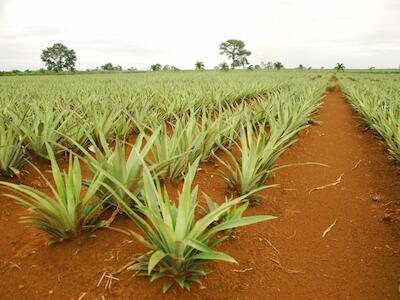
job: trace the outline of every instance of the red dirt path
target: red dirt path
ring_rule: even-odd
[[[340,91],[336,90],[328,94],[318,117],[322,124],[312,126],[301,133],[298,142],[282,155],[278,163],[283,164],[312,161],[328,164],[329,168],[308,166],[280,170],[272,181],[282,184],[280,188],[266,193],[268,197],[262,204],[249,210],[249,214],[275,214],[279,219],[238,230],[235,237],[222,244],[220,249],[235,257],[241,265],[217,263],[210,266],[216,271],[204,279],[202,287],[194,285],[191,293],[177,289],[171,290],[165,298],[170,299],[400,299],[400,229],[397,222],[382,220],[387,209],[400,202],[400,183],[399,170],[389,158],[384,148],[371,132],[366,132],[350,106],[346,103]],[[118,269],[144,248],[120,233],[103,230],[98,231],[95,238],[85,237],[47,247],[44,243],[47,237],[43,234],[35,232],[18,223],[18,216],[25,213],[25,209],[0,196],[0,299],[103,299],[162,299],[160,283],[149,283],[147,278],[130,278],[132,274],[127,273],[117,276],[120,280],[114,283],[111,290],[96,286],[103,272]],[[200,189],[221,202],[227,190],[224,181],[212,174],[219,168],[212,163],[202,165],[204,170],[198,173],[196,181]],[[32,173],[22,179],[23,183],[37,186],[40,184]],[[115,221],[114,227],[131,226],[130,221],[122,216]],[[335,182],[344,173],[341,183],[308,193],[313,188]],[[322,234],[336,219],[336,224],[323,239]]]

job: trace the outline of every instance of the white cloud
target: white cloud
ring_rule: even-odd
[[[218,47],[220,42],[229,38],[242,38],[253,53],[250,62],[281,60],[285,66],[292,67],[299,64],[330,67],[340,60],[348,67],[396,67],[400,62],[400,33],[400,5],[398,0],[337,0],[333,2],[314,0],[257,1],[215,0],[194,1],[174,0],[165,1],[159,0],[136,1],[76,0],[65,1],[49,0],[0,0],[0,69],[12,69],[39,68],[44,65],[40,60],[41,50],[56,42],[61,42],[76,50],[78,57],[78,69],[90,68],[109,62],[127,67],[134,66],[145,70],[154,62],[173,65],[183,68],[192,68],[196,60],[203,60],[207,67],[212,67],[225,59],[219,55]]]

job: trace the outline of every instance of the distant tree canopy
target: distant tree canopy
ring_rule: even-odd
[[[156,64],[151,65],[150,70],[153,71],[160,71],[162,67],[161,64],[158,63]]]
[[[334,68],[337,72],[342,71],[346,70],[345,69],[345,67],[343,63],[337,63],[335,67]]]
[[[229,59],[231,59],[232,60],[231,67],[233,69],[238,66],[244,66],[249,63],[247,59],[247,57],[251,55],[251,52],[246,49],[245,48],[245,44],[243,41],[235,39],[229,39],[226,41],[221,43],[219,48],[220,50],[220,55],[227,55]]]
[[[205,66],[203,62],[201,61],[197,61],[195,64],[195,69],[198,70],[204,70]]]
[[[238,61],[238,65],[243,67],[244,68],[245,66],[250,64],[247,58],[248,57],[243,56],[239,58]]]
[[[273,68],[273,66],[272,62],[268,61],[270,62],[264,63],[266,62],[261,62],[260,65],[261,68],[264,69],[268,69],[268,70]]]
[[[56,71],[57,72],[62,71],[65,69],[71,71],[75,71],[75,63],[77,59],[75,51],[71,49],[69,49],[64,45],[60,43],[55,43],[52,47],[48,47],[48,48],[42,51],[41,58],[43,62],[45,62],[46,66],[48,70]]]
[[[100,67],[104,71],[121,71],[123,70],[122,66],[118,65],[117,66],[113,66],[112,63],[107,63]]]
[[[224,62],[219,65],[219,69],[222,71],[228,71],[229,69],[229,65],[225,62]]]
[[[273,64],[274,68],[275,69],[279,71],[280,69],[284,68],[283,64],[280,62],[278,61]]]

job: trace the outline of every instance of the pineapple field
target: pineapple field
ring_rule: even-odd
[[[234,72],[202,71],[115,73],[0,77],[0,280],[1,299],[319,299],[398,299],[400,285],[400,172],[400,79],[397,73],[318,70],[249,71]]]

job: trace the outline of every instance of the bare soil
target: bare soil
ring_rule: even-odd
[[[326,95],[324,104],[317,117],[321,124],[311,126],[300,134],[298,142],[279,158],[279,165],[302,162],[318,162],[326,164],[330,167],[308,166],[288,168],[277,172],[271,183],[279,183],[281,188],[265,191],[267,198],[259,205],[249,209],[249,214],[271,214],[279,217],[278,219],[237,230],[232,238],[222,244],[219,248],[237,259],[240,264],[216,263],[209,266],[216,271],[205,278],[202,286],[194,285],[191,292],[174,288],[165,296],[161,295],[161,282],[149,283],[148,278],[132,277],[132,273],[124,273],[116,277],[109,289],[105,289],[105,279],[97,286],[104,271],[116,271],[145,249],[137,242],[120,233],[102,229],[96,232],[96,236],[84,236],[74,240],[50,246],[46,246],[47,235],[32,230],[18,222],[18,217],[27,213],[25,209],[2,196],[0,202],[0,299],[213,299],[400,299],[400,223],[389,217],[391,210],[398,208],[400,201],[400,183],[399,168],[390,159],[384,147],[371,131],[367,131],[340,91],[336,89]],[[219,202],[223,201],[227,188],[223,180],[216,175],[221,165],[212,162],[203,164],[196,177],[196,182],[203,191]],[[23,178],[14,180],[46,190],[31,167],[27,166]],[[113,226],[121,228],[133,226],[125,216],[118,216]],[[46,163],[36,162],[42,170],[50,169]],[[175,194],[180,185],[169,187]]]

